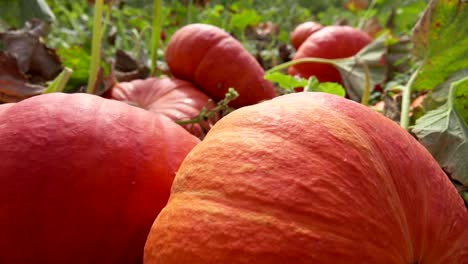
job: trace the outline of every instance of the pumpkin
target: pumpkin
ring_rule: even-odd
[[[30,98],[15,104],[0,105],[0,263],[24,264],[28,263],[61,264],[66,263],[127,264],[142,263],[144,246],[147,235],[155,218],[167,201],[175,172],[186,155],[200,141],[165,116],[156,115],[120,102],[86,94],[66,94],[54,93]]]
[[[236,110],[219,121],[210,131],[205,139],[190,152],[182,164],[174,181],[169,201],[156,220],[150,232],[145,248],[144,264],[201,263],[306,263],[329,264],[333,263],[426,264],[459,264],[468,262],[468,211],[453,185],[426,149],[409,134],[387,118],[355,102],[329,94],[303,92],[281,96],[266,102]]]
[[[229,104],[236,108],[257,103],[263,100],[270,99],[276,96],[273,84],[263,78],[264,72],[260,65],[250,53],[244,49],[240,42],[235,39],[222,29],[211,25],[201,24],[190,24],[179,29],[171,38],[168,44],[165,55],[166,61],[173,75],[177,78],[192,82],[211,98],[217,102],[224,99],[225,95],[230,87],[235,88],[240,96]]]
[[[324,27],[320,24],[316,22],[311,21],[307,21],[307,22],[302,23],[297,26],[296,27],[291,34],[291,42],[296,51],[309,36],[323,28]]]
[[[110,98],[123,101],[135,106],[140,107],[154,113],[162,114],[174,121],[191,119],[197,117],[205,106],[208,109],[214,108],[216,105],[210,98],[196,88],[192,83],[174,78],[150,78],[143,80],[136,80],[129,82],[125,82],[117,83],[112,89]],[[203,123],[203,129],[199,124],[183,125],[188,131],[198,137],[202,137],[207,129],[213,124],[215,120],[210,120]]]
[[[357,29],[347,26],[329,26],[320,30],[309,36],[299,48],[293,58],[293,60],[309,57],[333,59],[350,57],[354,55],[367,45],[372,42],[372,38],[366,33]],[[297,75],[303,78],[308,78],[313,75],[321,82],[335,82],[343,84],[340,72],[332,65],[321,63],[302,63],[291,66],[288,70],[289,75]]]

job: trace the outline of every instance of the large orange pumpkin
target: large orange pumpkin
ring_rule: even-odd
[[[173,121],[186,120],[194,118],[198,116],[204,107],[208,109],[216,107],[216,105],[209,97],[195,87],[192,83],[174,78],[150,78],[143,80],[136,80],[129,82],[125,82],[117,83],[112,89],[110,98],[126,102],[135,106],[140,107],[154,113],[161,114],[168,117]],[[207,131],[215,120],[208,120],[203,123],[204,129],[198,124],[185,125],[184,127],[191,133],[198,137],[203,137],[205,128]]]
[[[468,264],[468,213],[457,191],[432,157],[412,136],[388,119],[357,103],[332,95],[317,93],[297,93],[279,97],[270,101],[236,110],[218,122],[203,141],[192,150],[184,161],[175,179],[169,202],[155,221],[145,247],[145,264],[206,263],[307,263],[328,264],[335,263],[416,264]]]
[[[186,154],[200,141],[169,119],[123,103],[85,94],[48,94],[31,98],[16,104],[0,105],[0,263],[19,264],[129,264],[142,263],[144,246],[147,235],[155,218],[167,201],[175,173]]]
[[[257,103],[263,100],[270,99],[276,96],[274,88],[271,82],[267,81],[263,78],[264,72],[260,65],[250,53],[244,48],[240,42],[235,39],[222,29],[211,25],[201,24],[190,24],[178,30],[171,38],[168,44],[165,55],[167,63],[172,73],[175,77],[195,83],[203,92],[216,101],[222,100],[230,87],[234,87],[240,96],[229,104],[236,108]]]

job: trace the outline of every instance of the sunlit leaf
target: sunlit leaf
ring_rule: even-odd
[[[75,46],[68,49],[61,48],[57,50],[57,52],[63,60],[63,65],[73,70],[73,73],[65,89],[66,92],[74,91],[81,86],[86,85],[88,78],[89,72],[90,56],[88,52],[81,47]]]
[[[336,95],[343,97],[346,95],[346,92],[344,88],[340,84],[331,82],[328,82],[324,83],[320,83],[320,84],[317,91],[323,92]]]
[[[288,91],[293,91],[295,87],[296,88],[300,87],[304,87],[308,84],[307,80],[302,78],[298,78],[278,72],[274,72],[272,73],[268,73],[263,77],[267,80],[269,80],[276,83],[282,88]]]
[[[276,83],[283,89],[289,92],[294,92],[296,88],[304,87],[304,91],[311,92],[321,92],[333,94],[344,97],[346,93],[345,89],[340,84],[328,82],[324,83],[320,83],[316,77],[312,76],[307,80],[303,78],[297,77],[292,76],[278,72],[273,72],[265,74],[264,78],[271,81]]]
[[[448,78],[461,70],[468,68],[468,1],[464,0],[432,0],[428,6],[422,17],[413,30],[413,53],[417,59],[424,63],[414,83],[412,88],[418,90],[430,90],[445,82]]]

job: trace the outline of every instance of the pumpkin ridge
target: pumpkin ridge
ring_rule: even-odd
[[[362,136],[363,140],[370,149],[371,153],[373,153],[374,158],[376,158],[381,162],[375,163],[379,165],[385,164],[385,168],[380,168],[385,170],[387,175],[392,175],[391,171],[388,167],[388,163],[385,158],[382,154],[381,149],[377,147],[378,145],[372,137],[369,137],[367,133],[361,128],[355,124],[355,121],[343,113],[337,111],[333,109],[328,109],[327,113],[334,115],[336,119],[341,121],[346,120],[346,123],[351,130],[356,131],[355,134],[359,136]],[[396,194],[392,196],[396,199],[395,204],[389,203],[391,205],[398,205],[391,209],[394,211],[398,211],[399,224],[402,229],[406,241],[407,249],[410,249],[409,256],[414,257],[414,247],[409,230],[409,224],[406,213],[404,210],[401,196],[396,184],[394,177],[382,177],[380,182],[388,182],[392,183],[385,186],[391,186],[391,194]],[[426,215],[426,205],[424,208],[424,215]],[[331,127],[329,131],[334,131]]]
[[[309,117],[307,122],[311,124],[319,122],[318,118],[314,116],[325,115],[333,115],[333,119],[338,122],[331,123],[329,118],[327,123],[322,123],[321,127],[328,127],[327,131],[335,138],[341,141],[353,143],[355,141],[350,138],[350,134],[354,135],[362,147],[366,146],[369,153],[373,154],[368,156],[380,162],[374,162],[380,170],[386,172],[379,174],[381,178],[377,181],[391,189],[385,193],[392,195],[388,197],[386,205],[391,205],[391,210],[398,213],[395,218],[405,239],[406,248],[409,249],[408,256],[415,257],[414,254],[413,240],[409,231],[409,225],[399,192],[396,186],[394,177],[384,177],[393,173],[388,169],[386,160],[374,139],[367,136],[368,134],[361,127],[354,124],[354,120],[344,113],[335,110],[325,101],[319,102],[316,100],[313,108],[310,104],[308,110],[314,110],[314,115]],[[243,120],[235,126],[218,127],[217,136],[226,135],[226,133],[238,133],[241,129],[245,134],[245,129],[254,131],[251,133],[259,133],[259,129],[263,133],[268,133],[268,136],[259,136],[259,138],[266,137],[270,138],[274,135],[285,140],[289,143],[293,143],[303,149],[308,149],[304,144],[301,137],[297,137],[284,131],[278,131],[274,125],[269,125],[265,126],[264,122],[254,123],[246,121],[249,125],[247,129],[243,124]],[[275,99],[263,103],[264,109],[260,111],[258,106],[256,106],[258,112],[252,112],[247,109],[252,107],[246,107],[234,114],[246,116],[256,116],[265,111],[269,111],[278,113],[279,111],[274,109],[289,108],[293,109],[297,108],[297,103],[283,104],[279,107],[274,103]],[[344,132],[344,136],[339,134]],[[347,144],[351,146],[357,144]],[[385,163],[385,167],[380,166]],[[354,131],[350,133],[348,131]]]
[[[194,84],[195,82],[199,87],[199,84],[196,79],[199,74],[201,67],[199,67],[205,64],[203,62],[208,59],[210,59],[210,56],[207,55],[210,54],[211,51],[218,47],[222,43],[225,41],[229,40],[229,37],[224,36],[218,40],[215,44],[210,46],[210,48],[205,51],[205,55],[203,57],[199,62],[197,65],[196,69],[192,74]],[[203,90],[206,88],[201,86],[200,86],[202,89]]]
[[[242,196],[237,193],[230,193],[225,197],[230,198],[231,198],[231,202],[234,202],[239,200],[244,201],[249,201],[255,204],[253,201],[254,201],[260,204],[260,203],[270,207],[279,206],[273,202],[267,203],[266,204],[264,200],[257,200],[257,198],[261,198],[262,197],[253,196],[255,197],[249,196]],[[184,191],[185,194],[192,193],[202,192],[203,193],[209,193],[215,188],[211,189],[205,189],[195,188],[196,191],[193,191],[193,189],[189,191]],[[296,207],[289,204],[285,204],[285,205],[281,207],[282,211],[281,210],[278,212],[292,212],[290,211]],[[180,182],[186,175],[179,174],[177,179],[176,177],[176,181],[177,180],[180,186]],[[198,168],[194,168],[194,171],[202,174],[204,173],[203,171],[199,171]],[[227,137],[225,133],[225,131],[217,131],[223,134],[221,137]],[[173,195],[179,194],[183,192],[178,192],[178,189],[176,189],[176,192],[173,192]],[[322,223],[325,223],[322,216],[321,218],[319,214],[319,217]],[[311,215],[306,212],[303,214],[303,220],[305,217],[305,215]],[[341,200],[345,200],[352,199],[352,197],[347,197],[349,198],[344,198]],[[196,154],[200,154],[196,156],[203,156],[203,154],[198,153]],[[217,187],[220,188],[224,188],[218,184]],[[342,235],[344,236],[351,237],[353,236],[348,235]],[[236,127],[236,131],[238,132],[237,128],[242,128],[240,127]],[[288,148],[287,144],[283,147]],[[317,208],[318,211],[322,209],[318,208]],[[238,134],[235,132],[233,132],[233,134]],[[232,198],[230,197],[236,197],[236,199]],[[399,252],[396,250],[394,250],[394,252]],[[260,138],[263,135],[259,135]],[[236,175],[232,175],[233,178]],[[371,220],[373,224],[375,222]],[[327,213],[330,214],[328,211],[327,209]],[[213,139],[209,139],[210,141]],[[290,208],[286,207],[290,206]],[[275,215],[279,215],[278,213]],[[225,174],[223,177],[226,176]],[[396,222],[397,224],[397,221],[393,221]],[[191,176],[186,176],[189,177]]]
[[[171,89],[152,89],[153,93],[156,92],[159,96],[160,100],[164,97],[171,93],[174,90],[178,90],[175,88],[176,86],[171,87],[170,85]],[[156,80],[152,85],[152,88],[156,87],[154,86],[158,86],[165,87],[164,82],[172,83],[176,83],[175,82],[174,80],[164,79],[158,79],[160,80]],[[185,81],[183,81],[184,83],[185,86]],[[164,91],[161,91],[162,90]]]
[[[326,102],[319,103],[314,101],[314,115],[318,115],[322,114],[328,115],[332,115],[337,122],[332,124],[326,123],[320,124],[325,127],[328,127],[327,131],[335,138],[341,141],[351,141],[347,135],[341,136],[336,128],[338,125],[344,128],[339,130],[349,134],[346,130],[351,130],[361,144],[367,146],[369,151],[379,162],[375,162],[381,170],[386,172],[380,175],[391,175],[391,171],[386,167],[384,168],[379,165],[384,164],[388,162],[381,162],[386,160],[383,156],[380,149],[376,147],[377,145],[373,138],[367,136],[367,133],[360,127],[354,124],[354,120],[345,114],[328,107]],[[296,137],[284,131],[278,132],[275,126],[265,126],[260,122],[257,124],[251,124],[247,127],[240,125],[235,127],[217,128],[219,134],[239,133],[240,130],[244,132],[251,130],[253,134],[258,134],[260,128],[263,133],[269,134],[262,137],[268,137],[275,136],[294,144],[304,150],[308,150],[301,137]],[[391,209],[394,211],[398,209],[398,214],[400,218],[398,222],[402,229],[407,241],[411,243],[411,249],[412,245],[406,215],[402,206],[401,197],[394,181],[394,177],[386,177],[382,176],[379,182],[392,183],[385,186],[391,186],[390,194],[394,194],[392,199],[387,200],[394,200],[394,203],[389,202],[388,204],[398,205]],[[265,105],[269,104],[269,106],[265,106],[265,110],[270,109],[273,113],[275,105],[268,102],[264,102]],[[239,112],[231,114],[245,115],[245,114],[254,116],[258,113],[242,113]],[[311,124],[316,123],[318,120],[314,118],[309,120]],[[298,105],[293,105],[292,108],[293,110]],[[324,105],[326,110],[321,109]],[[248,107],[243,108],[248,111]],[[375,154],[379,153],[378,158]],[[284,103],[281,107],[285,107]],[[342,121],[346,120],[346,124]],[[274,99],[270,102],[276,101]]]
[[[189,201],[192,207],[198,201],[203,204],[212,204],[213,208],[219,208],[220,211],[231,210],[237,215],[228,214],[230,218],[236,218],[240,221],[248,220],[250,222],[263,223],[266,227],[273,223],[277,224],[281,223],[280,231],[285,227],[297,234],[310,235],[321,237],[325,237],[331,240],[347,241],[347,243],[355,243],[357,242],[352,235],[354,231],[347,228],[344,228],[339,231],[347,231],[343,234],[336,233],[337,229],[335,226],[328,226],[324,221],[317,221],[311,224],[310,215],[295,213],[294,216],[290,208],[278,208],[278,204],[271,203],[262,205],[258,202],[263,202],[265,201],[253,200],[249,197],[246,199],[232,196],[223,198],[222,193],[211,190],[200,190],[196,191],[188,191],[178,194],[170,198],[182,203]],[[402,263],[403,255],[399,255],[400,259],[395,259],[396,254],[387,247],[380,246],[371,241],[358,240],[363,249],[367,249],[367,252],[377,252],[381,255],[388,255],[388,259],[394,258],[391,263]],[[204,212],[209,214],[213,212],[204,209]],[[252,206],[244,206],[248,204]]]

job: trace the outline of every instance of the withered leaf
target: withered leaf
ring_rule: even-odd
[[[4,52],[0,52],[0,102],[17,102],[26,98],[42,93],[45,89],[45,87],[28,83],[26,76],[21,72],[19,68],[15,57]]]
[[[53,49],[48,48],[40,41],[40,37],[46,33],[47,25],[41,21],[35,20],[30,23],[27,23],[24,29],[8,31],[0,35],[0,40],[2,41],[4,48],[4,52],[11,54],[15,57],[20,71],[28,76],[29,82],[38,83],[42,83],[46,81],[51,80],[59,74],[63,68],[59,58]]]

